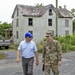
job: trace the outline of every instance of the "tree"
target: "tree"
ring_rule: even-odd
[[[11,28],[12,28],[12,25],[7,23],[8,22],[3,22],[5,23],[1,23],[0,26],[0,35],[5,36],[5,32],[4,29]]]
[[[34,5],[36,5],[36,7],[43,6],[44,6],[41,2],[40,4],[38,3]]]
[[[75,34],[75,9],[73,7],[71,10],[71,13],[73,17],[73,31]]]
[[[75,19],[73,19],[73,32],[75,32]]]
[[[66,5],[64,5],[64,8],[66,8]]]
[[[72,14],[74,18],[75,15],[75,9],[73,7],[71,10],[71,14]]]

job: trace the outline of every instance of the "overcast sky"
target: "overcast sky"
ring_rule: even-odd
[[[12,20],[11,16],[16,5],[17,4],[31,5],[34,5],[38,3],[40,4],[41,2],[43,5],[54,4],[52,5],[56,6],[56,0],[0,0],[0,21],[5,22],[11,23],[12,21]],[[58,0],[58,6],[60,6],[64,7],[65,4],[67,8],[69,10],[71,10],[73,8],[75,8],[75,1],[73,0]]]

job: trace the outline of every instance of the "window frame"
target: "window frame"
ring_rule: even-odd
[[[69,30],[65,30],[65,35],[69,35]]]
[[[16,31],[16,38],[19,39],[19,33],[20,32]]]
[[[48,26],[52,26],[52,19],[48,19]]]
[[[52,9],[49,9],[49,15],[52,15]]]
[[[28,18],[28,26],[33,26],[33,18]]]
[[[69,20],[67,18],[65,21],[65,27],[69,27]]]

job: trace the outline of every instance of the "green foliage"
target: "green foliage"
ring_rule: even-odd
[[[9,48],[12,49],[17,50],[18,46],[18,44],[11,44]]]
[[[75,19],[73,19],[73,33],[75,29]]]
[[[39,54],[40,53],[42,53],[42,48],[44,47],[40,44],[38,45],[37,46]]]
[[[40,4],[38,3],[34,5],[36,5],[36,7],[44,6],[41,2]]]
[[[12,25],[7,23],[8,22],[3,22],[5,23],[0,24],[0,35],[5,36],[5,32],[4,29],[11,28],[12,28]]]
[[[67,35],[63,37],[59,36],[58,39],[58,40],[62,48],[62,52],[75,51],[75,35],[71,36],[69,35]],[[41,41],[39,45],[37,45],[38,49],[39,50],[37,51],[41,53],[42,52],[43,44],[46,40],[46,38],[44,38],[43,41]],[[53,37],[54,39],[56,38],[54,37]]]
[[[6,57],[4,53],[0,53],[0,60],[4,59]]]
[[[75,35],[74,35],[72,36],[71,37],[71,45],[73,45],[74,47],[75,43]]]
[[[73,51],[75,50],[75,35],[72,36],[68,35],[64,36],[66,37],[59,37],[58,40],[62,47],[62,51],[64,52]]]
[[[58,41],[61,43],[65,42],[64,41],[64,37],[59,37]]]

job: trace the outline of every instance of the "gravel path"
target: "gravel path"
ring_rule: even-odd
[[[15,56],[16,58],[16,52],[14,51],[10,52],[5,52],[6,56],[7,55],[6,59],[2,60],[0,60],[0,75],[23,75],[22,66],[21,67],[21,62],[17,64],[16,61]],[[70,52],[68,53],[63,53],[62,58],[62,65],[59,67],[60,71],[60,75],[75,75],[75,52]],[[41,54],[39,54],[39,55],[39,61],[40,61],[38,66],[35,66],[35,61],[34,64],[34,75],[44,75],[44,73],[41,68],[42,68],[41,58],[42,59]],[[54,75],[52,73],[51,71],[51,75]]]

